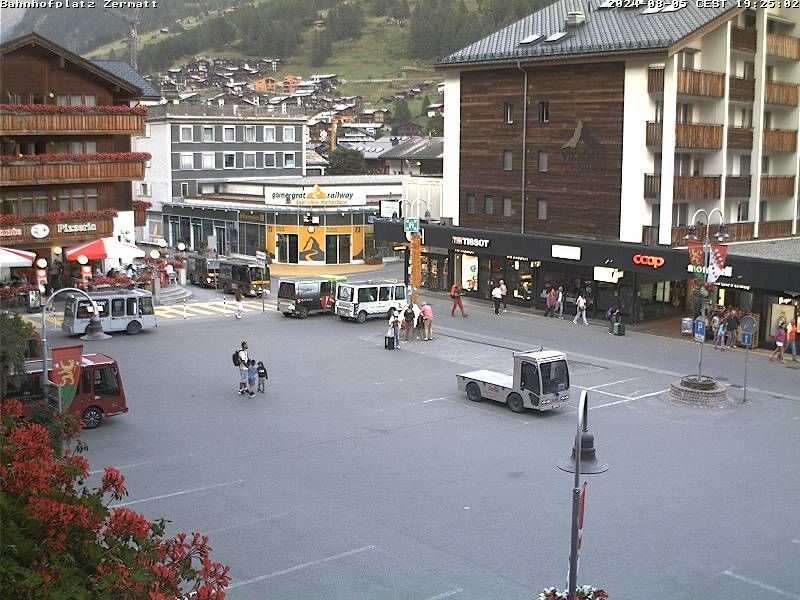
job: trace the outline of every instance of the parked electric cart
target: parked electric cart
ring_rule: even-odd
[[[528,408],[544,411],[559,407],[569,400],[569,370],[565,354],[559,351],[539,350],[513,353],[514,366],[512,375],[488,370],[477,370],[457,375],[458,389],[465,392],[470,400],[477,402],[484,398],[506,403],[511,410],[519,413]]]
[[[364,323],[368,317],[388,317],[390,309],[403,310],[407,303],[406,288],[402,282],[388,281],[347,282],[338,284],[336,296],[336,312],[342,320],[354,319],[360,323]]]
[[[131,335],[137,334],[143,329],[158,327],[151,293],[137,288],[130,290],[118,290],[88,293],[99,309],[99,316],[104,332],[125,331]],[[69,335],[82,335],[86,333],[94,310],[91,302],[84,297],[71,294],[67,298],[62,325],[62,330]]]

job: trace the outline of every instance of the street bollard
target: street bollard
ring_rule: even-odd
[[[227,312],[226,301],[225,295],[223,293],[223,316],[227,316]]]
[[[184,320],[187,319],[187,312],[186,299],[184,299],[183,302],[183,318]]]

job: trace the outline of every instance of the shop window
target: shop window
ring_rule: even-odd
[[[511,171],[513,168],[513,154],[511,150],[503,150],[502,157],[502,163],[504,171]]]
[[[503,111],[503,122],[506,124],[512,124],[514,121],[514,105],[511,103],[505,103]]]
[[[494,211],[494,203],[493,196],[487,194],[484,198],[484,211],[486,215],[493,215]]]
[[[537,198],[537,219],[543,221],[547,220],[547,200],[542,198]]]
[[[539,112],[538,110],[539,123],[549,123],[550,121],[549,101],[540,101],[539,104]]]
[[[503,197],[502,202],[503,200],[503,217],[512,217],[512,202],[510,197]]]
[[[544,173],[548,171],[548,152],[544,151],[538,151],[538,172]]]
[[[466,210],[468,215],[474,215],[476,211],[476,198],[475,194],[469,193],[466,196]]]

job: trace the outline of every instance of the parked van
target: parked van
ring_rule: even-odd
[[[136,288],[131,290],[119,290],[96,292],[89,292],[89,296],[94,300],[100,311],[100,319],[104,332],[125,331],[131,335],[138,334],[142,329],[157,327],[152,296],[150,292]],[[91,302],[81,295],[69,294],[65,305],[64,318],[61,329],[69,335],[82,335],[86,332],[94,310]]]
[[[336,312],[342,320],[354,319],[360,323],[364,323],[368,317],[378,316],[388,318],[390,309],[404,310],[406,303],[406,287],[402,282],[385,280],[387,281],[371,281],[348,283],[343,283],[338,286],[336,297]]]
[[[297,316],[301,318],[305,318],[312,313],[334,314],[335,310],[335,296],[337,285],[345,282],[347,277],[341,276],[320,277],[289,277],[281,279],[278,292],[277,308],[285,316]]]
[[[85,428],[90,429],[99,426],[104,418],[128,412],[124,389],[116,360],[103,354],[88,354],[81,357],[80,384],[72,403],[65,409],[83,420]],[[26,377],[18,387],[11,382],[2,400],[15,399],[22,403],[25,416],[30,417],[46,406],[42,389],[42,360],[26,362]],[[58,399],[57,388],[50,388],[55,391],[55,396],[50,396],[47,400],[57,407]],[[49,372],[52,381],[52,368]]]

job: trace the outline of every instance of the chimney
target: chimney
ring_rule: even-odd
[[[586,19],[584,12],[580,10],[572,10],[567,13],[565,21],[565,28],[576,28],[582,24],[585,23]]]
[[[393,146],[397,146],[399,143],[399,139],[395,137],[391,138],[391,145]]]

